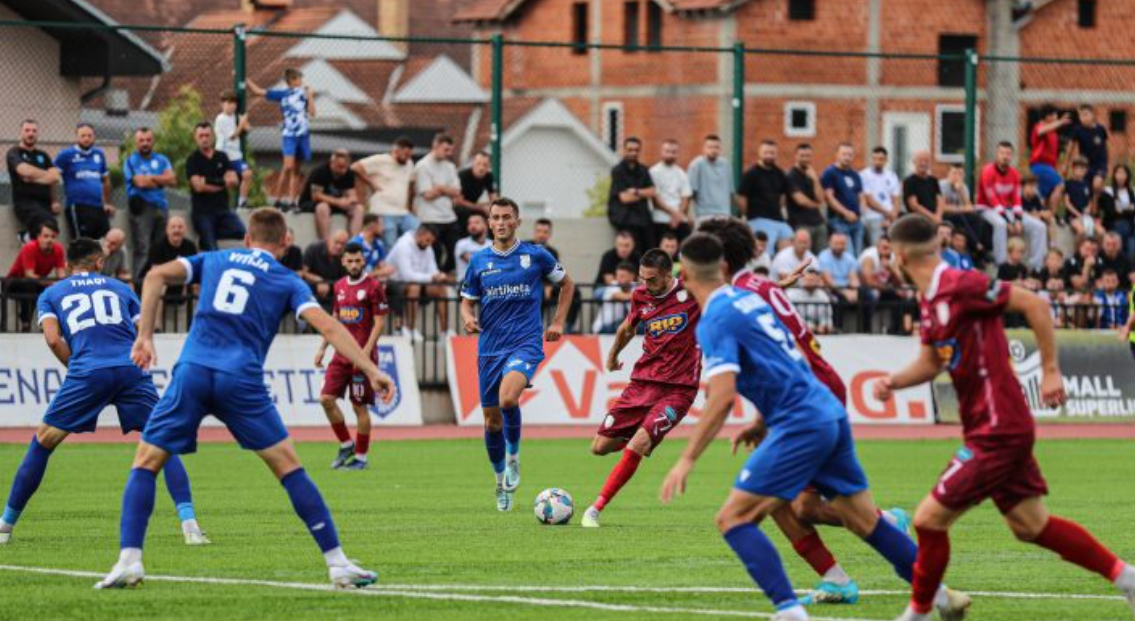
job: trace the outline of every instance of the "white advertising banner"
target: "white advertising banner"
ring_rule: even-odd
[[[532,379],[532,387],[522,395],[525,423],[599,426],[611,405],[629,382],[634,361],[641,355],[641,338],[633,339],[620,355],[625,367],[621,371],[607,372],[604,367],[607,355],[614,341],[614,336],[572,336],[555,343],[545,343],[545,360]],[[929,424],[933,422],[933,403],[929,385],[901,392],[886,404],[875,400],[870,394],[872,380],[906,364],[918,354],[918,339],[906,337],[865,336],[834,336],[821,338],[824,354],[847,384],[849,396],[848,410],[853,424]],[[458,424],[476,426],[482,425],[477,367],[475,337],[459,336],[450,338],[448,361],[451,394]],[[728,422],[735,423],[751,420],[756,410],[746,400],[739,400]],[[695,421],[704,402],[704,389],[695,402],[686,421]]]
[[[65,378],[66,370],[49,351],[39,334],[19,334],[0,337],[0,427],[24,427],[37,425],[48,405]],[[281,335],[276,338],[266,357],[264,379],[286,426],[320,426],[328,424],[318,400],[325,370],[314,368],[314,354],[320,343],[320,337],[311,335]],[[422,425],[421,399],[414,369],[413,351],[409,341],[400,337],[390,337],[379,341],[379,363],[381,368],[395,379],[398,393],[390,406],[379,403],[371,407],[372,421],[379,425]],[[163,393],[184,342],[185,335],[156,335],[158,364],[151,372],[159,393]],[[100,426],[117,426],[113,408],[108,408],[100,418]],[[219,420],[206,418],[205,425],[220,425]],[[346,412],[349,408],[345,402],[340,405]],[[325,360],[330,362],[330,351]],[[348,413],[348,422],[354,417]]]

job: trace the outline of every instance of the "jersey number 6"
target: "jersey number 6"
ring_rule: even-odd
[[[249,295],[248,288],[257,282],[255,276],[247,271],[234,268],[224,271],[220,279],[212,302],[214,309],[220,312],[237,315],[242,314],[248,301]]]

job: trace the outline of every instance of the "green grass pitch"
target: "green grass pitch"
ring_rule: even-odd
[[[171,502],[161,483],[147,542],[146,568],[149,575],[250,580],[293,584],[218,584],[152,580],[133,592],[92,591],[95,578],[0,570],[0,619],[182,619],[196,621],[219,619],[547,620],[727,618],[731,616],[766,617],[771,607],[751,583],[713,527],[713,517],[742,462],[721,441],[709,449],[693,475],[689,493],[671,506],[659,505],[656,491],[683,442],[665,443],[604,514],[604,527],[598,531],[580,529],[577,517],[566,527],[541,527],[532,516],[531,501],[542,488],[556,486],[572,492],[579,512],[591,501],[617,457],[591,457],[585,440],[531,440],[524,442],[523,483],[513,513],[495,512],[491,476],[479,441],[377,441],[369,472],[332,472],[327,467],[335,448],[330,444],[302,444],[300,453],[332,509],[348,556],[380,572],[381,582],[371,595],[327,591],[323,562],[315,545],[292,512],[283,490],[257,458],[230,445],[205,445],[187,460],[200,520],[215,544],[202,548],[184,547]],[[956,588],[990,593],[976,596],[971,618],[983,621],[1104,621],[1132,618],[1112,586],[1039,548],[1015,542],[989,503],[972,512],[953,530],[953,555],[947,582]],[[0,565],[105,572],[116,559],[120,497],[134,447],[123,445],[64,445],[54,456],[42,489],[27,508],[11,545],[0,548]],[[1135,559],[1135,456],[1128,441],[1043,441],[1038,452],[1053,493],[1048,503],[1053,512],[1082,522],[1122,557]],[[859,448],[880,505],[914,508],[959,443],[939,441],[863,441]],[[888,592],[864,596],[859,605],[817,607],[811,613],[818,618],[894,619],[907,602],[906,587],[868,547],[839,529],[822,529],[823,537],[862,589]],[[816,578],[769,522],[764,528],[777,544],[796,588],[811,587]],[[6,494],[25,447],[0,445],[0,493]],[[458,589],[453,585],[519,586],[518,590]],[[597,585],[627,589],[570,591],[555,588]],[[690,586],[728,589],[690,591]]]

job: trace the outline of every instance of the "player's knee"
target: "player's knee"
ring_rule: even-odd
[[[719,510],[715,518],[715,522],[718,528],[720,533],[724,534],[741,525],[751,522],[759,522],[759,519],[755,520],[749,518],[728,505]]]
[[[503,420],[498,411],[494,415],[487,412],[486,411],[484,425],[485,430],[494,433],[501,432],[503,429]]]
[[[792,503],[792,509],[794,514],[801,520],[807,523],[813,524],[818,522],[819,505],[820,499],[815,495],[806,493],[798,496]]]
[[[645,433],[637,433],[625,447],[640,456],[648,456],[653,447],[653,442],[650,436]]]
[[[319,400],[322,407],[326,410],[330,410],[335,407],[337,399],[332,395],[320,395]]]

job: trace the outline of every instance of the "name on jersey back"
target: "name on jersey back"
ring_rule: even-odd
[[[247,254],[233,253],[228,256],[228,260],[231,262],[249,266],[260,270],[266,273],[270,271],[270,266],[268,262],[256,254]]]

